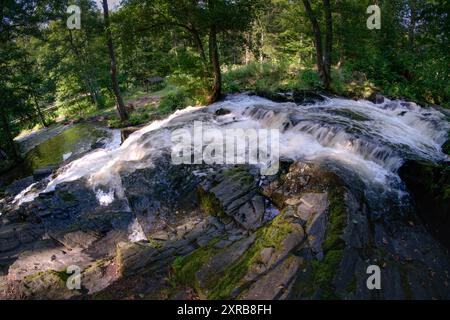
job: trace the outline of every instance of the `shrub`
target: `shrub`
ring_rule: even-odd
[[[114,119],[109,119],[108,122],[108,127],[111,128],[122,128],[123,126],[122,122],[118,119],[116,118],[112,118]]]
[[[173,112],[178,109],[182,109],[186,107],[188,103],[188,98],[185,92],[180,90],[178,90],[169,93],[161,99],[159,107],[159,111],[164,114]]]
[[[129,124],[132,125],[139,125],[144,123],[148,121],[150,117],[150,114],[146,112],[135,112],[133,113],[132,113],[129,120]]]

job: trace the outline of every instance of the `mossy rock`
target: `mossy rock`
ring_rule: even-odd
[[[357,121],[363,122],[370,121],[371,119],[362,114],[346,109],[330,109],[329,112],[333,114],[341,116],[347,118]]]
[[[198,249],[189,255],[184,257],[177,258],[172,265],[173,273],[170,280],[174,287],[188,286],[196,290],[198,295],[206,299],[226,299],[235,298],[241,293],[246,282],[244,278],[250,272],[252,267],[260,263],[262,250],[266,248],[274,248],[275,251],[283,251],[283,241],[292,233],[302,226],[293,223],[288,218],[284,211],[270,222],[256,231],[255,234],[256,239],[240,257],[227,266],[222,271],[210,276],[205,287],[201,287],[196,274],[201,267],[207,264],[215,256],[224,251],[214,246],[218,239],[213,240],[206,246]]]
[[[322,249],[323,247],[324,256],[322,260],[312,260],[307,262],[303,268],[303,274],[299,275],[294,285],[293,294],[295,298],[308,298],[332,300],[339,299],[341,297],[337,294],[333,285],[334,278],[338,271],[342,260],[345,246],[345,242],[342,237],[347,226],[348,214],[345,202],[345,189],[342,187],[333,187],[329,192],[329,207],[328,222]]]

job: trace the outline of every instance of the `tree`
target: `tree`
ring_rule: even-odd
[[[327,90],[329,90],[331,81],[331,62],[333,42],[333,27],[331,6],[329,0],[323,0],[323,7],[325,19],[325,46],[323,46],[321,29],[317,18],[313,11],[309,0],[302,0],[308,17],[312,26],[314,37],[314,42],[316,50],[316,58],[318,71],[323,87]]]
[[[190,42],[195,49],[202,66],[202,72],[203,78],[208,85],[208,103],[212,103],[218,100],[222,94],[222,79],[220,49],[220,35],[232,32],[243,32],[250,28],[256,10],[262,1],[257,0],[208,0],[204,1],[198,0],[158,0],[136,1],[131,0],[125,3],[129,6],[133,6],[146,13],[147,19],[136,19],[142,24],[136,29],[141,31],[152,31],[161,34],[161,29],[170,29],[190,37]]]
[[[32,93],[27,87],[28,69],[24,67],[26,52],[24,49],[19,47],[18,41],[21,37],[32,36],[37,36],[40,31],[39,25],[48,18],[50,12],[60,5],[58,2],[53,3],[49,1],[25,0],[7,0],[1,1],[0,10],[0,67],[2,71],[0,74],[0,90],[1,94],[0,105],[0,126],[2,139],[10,156],[16,161],[20,158],[19,154],[14,141],[14,129],[11,123],[13,119],[23,116],[29,116],[31,112],[36,106],[30,103],[30,97]]]
[[[114,48],[110,23],[108,3],[107,0],[103,0],[103,12],[104,16],[105,32],[107,40],[107,44],[109,52],[110,60],[110,69],[112,85],[114,93],[116,100],[116,105],[119,116],[122,122],[127,120],[128,116],[123,99],[121,93],[118,80],[116,58]]]

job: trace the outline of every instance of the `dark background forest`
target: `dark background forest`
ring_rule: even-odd
[[[107,6],[105,1],[0,0],[0,171],[8,168],[21,159],[21,154],[14,140],[17,135],[51,125],[56,122],[76,121],[102,115],[110,127],[120,127],[144,123],[189,105],[202,105],[219,100],[224,94],[247,91],[267,96],[280,92],[303,90],[356,98],[368,98],[375,93],[406,99],[420,103],[449,107],[450,89],[449,73],[450,59],[450,2],[446,0],[206,0],[125,0],[118,6]],[[67,27],[67,6],[75,4],[81,8],[81,28],[72,30]],[[378,5],[381,10],[381,29],[368,29],[366,22],[370,15],[366,11],[369,5]],[[136,100],[149,94],[158,100],[145,100],[139,108],[133,108]]]

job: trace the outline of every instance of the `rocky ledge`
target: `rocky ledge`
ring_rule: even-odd
[[[279,176],[261,177],[257,169],[245,166],[210,168],[203,166],[171,166],[168,161],[162,161],[153,169],[144,169],[122,176],[125,195],[106,206],[100,206],[93,191],[82,180],[61,185],[53,192],[41,195],[34,201],[18,208],[3,203],[0,230],[0,298],[5,299],[392,299],[450,299],[449,280],[450,261],[448,251],[431,236],[414,212],[395,217],[373,217],[362,195],[354,192],[324,165],[296,162],[283,163]],[[366,284],[368,265],[378,265],[381,269],[381,290],[369,290]],[[72,276],[66,272],[69,266],[77,266],[81,273],[81,287],[71,290],[66,285]]]

